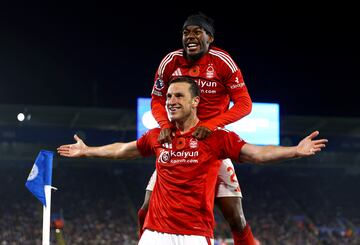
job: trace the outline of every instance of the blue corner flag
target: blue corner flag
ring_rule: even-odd
[[[43,206],[46,206],[46,200],[44,187],[47,185],[51,186],[52,182],[52,173],[53,157],[54,153],[51,151],[41,150],[38,155],[33,166],[25,184],[25,185],[34,196],[42,202]]]

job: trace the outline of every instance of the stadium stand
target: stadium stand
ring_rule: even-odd
[[[360,142],[358,120],[322,118],[286,117],[282,119],[282,144],[291,144],[310,130],[318,128],[324,137],[330,137],[329,147],[318,156],[307,159],[300,159],[268,166],[256,166],[249,164],[237,164],[236,170],[244,196],[244,208],[247,219],[261,245],[349,245],[360,244],[360,216],[358,188],[360,184],[359,150]],[[16,113],[22,107],[0,106],[1,117],[0,122],[0,245],[24,245],[41,244],[42,220],[42,208],[40,202],[29,193],[24,185],[35,158],[40,149],[55,150],[58,145],[72,141],[72,135],[79,132],[89,143],[94,145],[135,139],[135,113],[127,111],[74,108],[27,107],[27,111],[34,111],[31,121],[16,122]],[[116,244],[129,245],[138,244],[136,211],[142,203],[145,187],[154,167],[153,158],[133,161],[97,160],[93,159],[67,159],[56,156],[54,160],[53,185],[59,189],[52,194],[52,215],[58,215],[64,222],[61,229],[66,245],[91,244]],[[215,210],[216,227],[215,232],[216,244],[227,245],[232,244],[230,231],[220,212]],[[55,229],[51,229],[51,238],[54,245],[56,241]],[[36,118],[37,113],[42,119]]]

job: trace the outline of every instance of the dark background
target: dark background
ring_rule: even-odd
[[[215,43],[230,53],[242,71],[251,96],[254,102],[279,102],[282,115],[309,115],[351,117],[360,117],[357,84],[359,80],[357,72],[359,65],[359,17],[354,4],[350,5],[344,1],[340,3],[314,3],[303,1],[291,1],[291,3],[282,3],[271,1],[218,1],[213,3],[194,1],[141,2],[135,1],[128,3],[117,1],[55,1],[26,3],[14,1],[0,6],[0,104],[16,104],[124,108],[136,109],[136,96],[149,97],[155,72],[162,58],[169,52],[181,47],[181,26],[188,15],[200,10],[214,19],[216,28]]]

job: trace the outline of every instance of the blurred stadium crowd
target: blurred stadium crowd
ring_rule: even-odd
[[[251,223],[256,237],[262,245],[317,245],[360,244],[360,213],[356,203],[360,203],[360,198],[353,189],[360,185],[360,176],[347,173],[343,168],[324,168],[291,166],[292,163],[283,163],[270,167],[257,167],[245,164],[236,166],[244,197],[244,208],[247,220]],[[130,245],[137,244],[137,222],[136,212],[142,203],[145,185],[154,167],[152,163],[104,161],[76,161],[56,159],[53,175],[53,185],[60,189],[52,194],[52,213],[64,220],[62,232],[65,243],[74,245],[87,244],[114,244]],[[2,181],[0,195],[2,200],[0,206],[0,245],[24,245],[41,244],[42,218],[41,204],[23,187],[30,166],[15,162],[17,168],[11,167],[7,163],[1,166],[0,177]],[[230,231],[217,208],[215,212],[216,224],[215,232],[216,244],[232,244]],[[51,238],[56,245],[55,229],[52,229]]]
[[[329,138],[329,146],[317,156],[305,159],[299,159],[268,166],[256,166],[249,164],[235,164],[236,172],[242,189],[245,215],[260,245],[360,245],[360,197],[358,189],[360,185],[360,167],[359,120],[351,119],[309,118],[288,117],[282,120],[282,145],[291,145],[307,133],[303,131],[312,128],[319,129],[323,137]],[[42,149],[55,150],[58,145],[72,142],[72,135],[76,132],[91,145],[97,145],[120,141],[128,141],[136,138],[135,123],[136,115],[132,112],[118,110],[36,107],[27,109],[32,112],[31,120],[21,122],[13,122],[19,107],[0,106],[1,115],[0,121],[0,245],[40,245],[42,237],[42,205],[24,186],[38,152]],[[132,245],[138,243],[137,226],[137,211],[143,202],[144,190],[155,166],[153,158],[122,162],[113,160],[77,159],[65,159],[56,155],[54,159],[53,185],[59,189],[52,194],[52,215],[51,244],[64,245]],[[230,229],[219,211],[215,207],[215,245],[232,245]],[[60,242],[59,233],[64,242]],[[56,226],[60,232],[56,233]]]

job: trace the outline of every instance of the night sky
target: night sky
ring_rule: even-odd
[[[136,109],[136,97],[149,97],[155,72],[162,58],[169,52],[181,47],[181,28],[186,16],[200,10],[215,20],[215,45],[229,52],[242,71],[247,86],[254,102],[273,102],[280,103],[281,115],[309,115],[351,117],[360,117],[358,90],[354,87],[359,83],[359,29],[360,18],[355,6],[326,3],[314,5],[309,1],[289,1],[292,3],[281,4],[270,1],[253,1],[245,3],[241,1],[223,1],[212,4],[205,2],[196,6],[191,2],[169,1],[161,3],[148,2],[145,6],[137,1],[125,4],[120,1],[74,1],[70,2],[56,1],[22,3],[14,1],[11,5],[0,5],[0,104],[13,104],[119,108]]]

